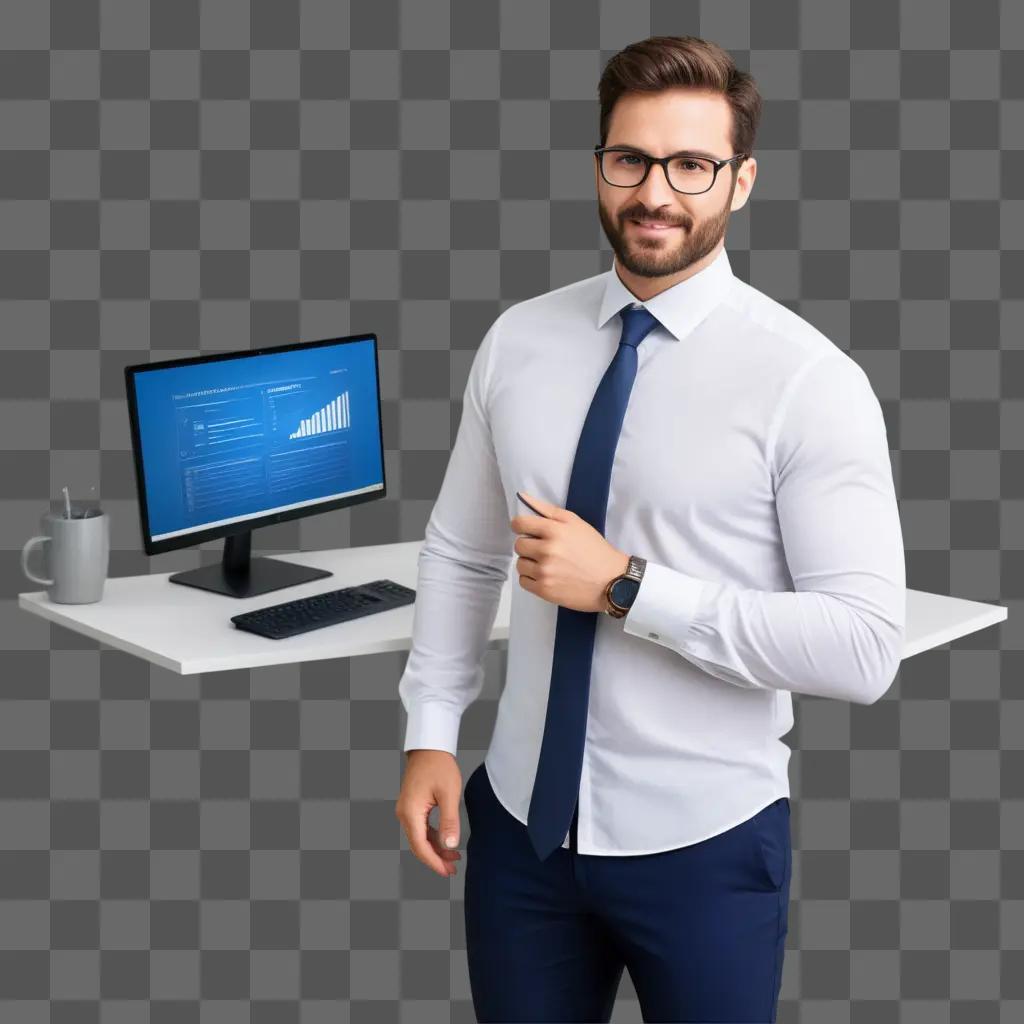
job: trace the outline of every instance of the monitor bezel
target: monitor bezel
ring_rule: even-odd
[[[384,498],[387,494],[386,463],[384,455],[383,423],[377,334],[371,331],[356,334],[306,341],[296,341],[274,346],[226,352],[219,352],[126,366],[124,372],[142,539],[146,554],[152,556],[247,532],[268,526]],[[164,369],[248,358],[297,350],[365,342],[372,341],[376,386],[382,486],[379,490],[308,504],[298,508],[253,517],[234,524],[210,527],[159,541],[153,540],[148,519],[148,499],[142,464],[142,450],[135,382],[137,375]]]

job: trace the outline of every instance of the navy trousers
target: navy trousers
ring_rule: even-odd
[[[470,828],[465,850],[465,915],[468,967],[474,1009],[479,1022],[609,1022],[623,969],[628,968],[645,1022],[730,1022],[746,1024],[774,1024],[783,966],[791,870],[789,798],[780,798],[744,822],[704,841],[660,853],[618,856],[580,855],[576,847],[576,815],[570,831],[570,849],[557,848],[546,861],[539,861],[525,827],[498,801],[483,762],[467,780],[464,796]]]

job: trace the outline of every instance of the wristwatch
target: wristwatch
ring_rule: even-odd
[[[631,555],[625,573],[615,577],[610,581],[605,590],[605,594],[607,605],[604,612],[615,618],[621,618],[625,616],[633,604],[643,577],[646,564],[646,560],[639,556]]]

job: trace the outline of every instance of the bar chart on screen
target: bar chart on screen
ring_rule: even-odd
[[[292,439],[322,434],[331,431],[347,428],[350,424],[349,395],[347,391],[335,398],[328,404],[308,417],[302,420],[298,428],[288,436]]]

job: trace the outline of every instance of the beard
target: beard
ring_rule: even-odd
[[[600,223],[620,265],[637,276],[653,278],[677,274],[709,254],[724,236],[731,213],[730,207],[736,184],[734,173],[728,195],[721,209],[694,224],[691,217],[669,221],[680,226],[666,233],[665,239],[635,234],[627,225],[632,218],[657,220],[641,207],[628,207],[614,220],[598,197]]]

